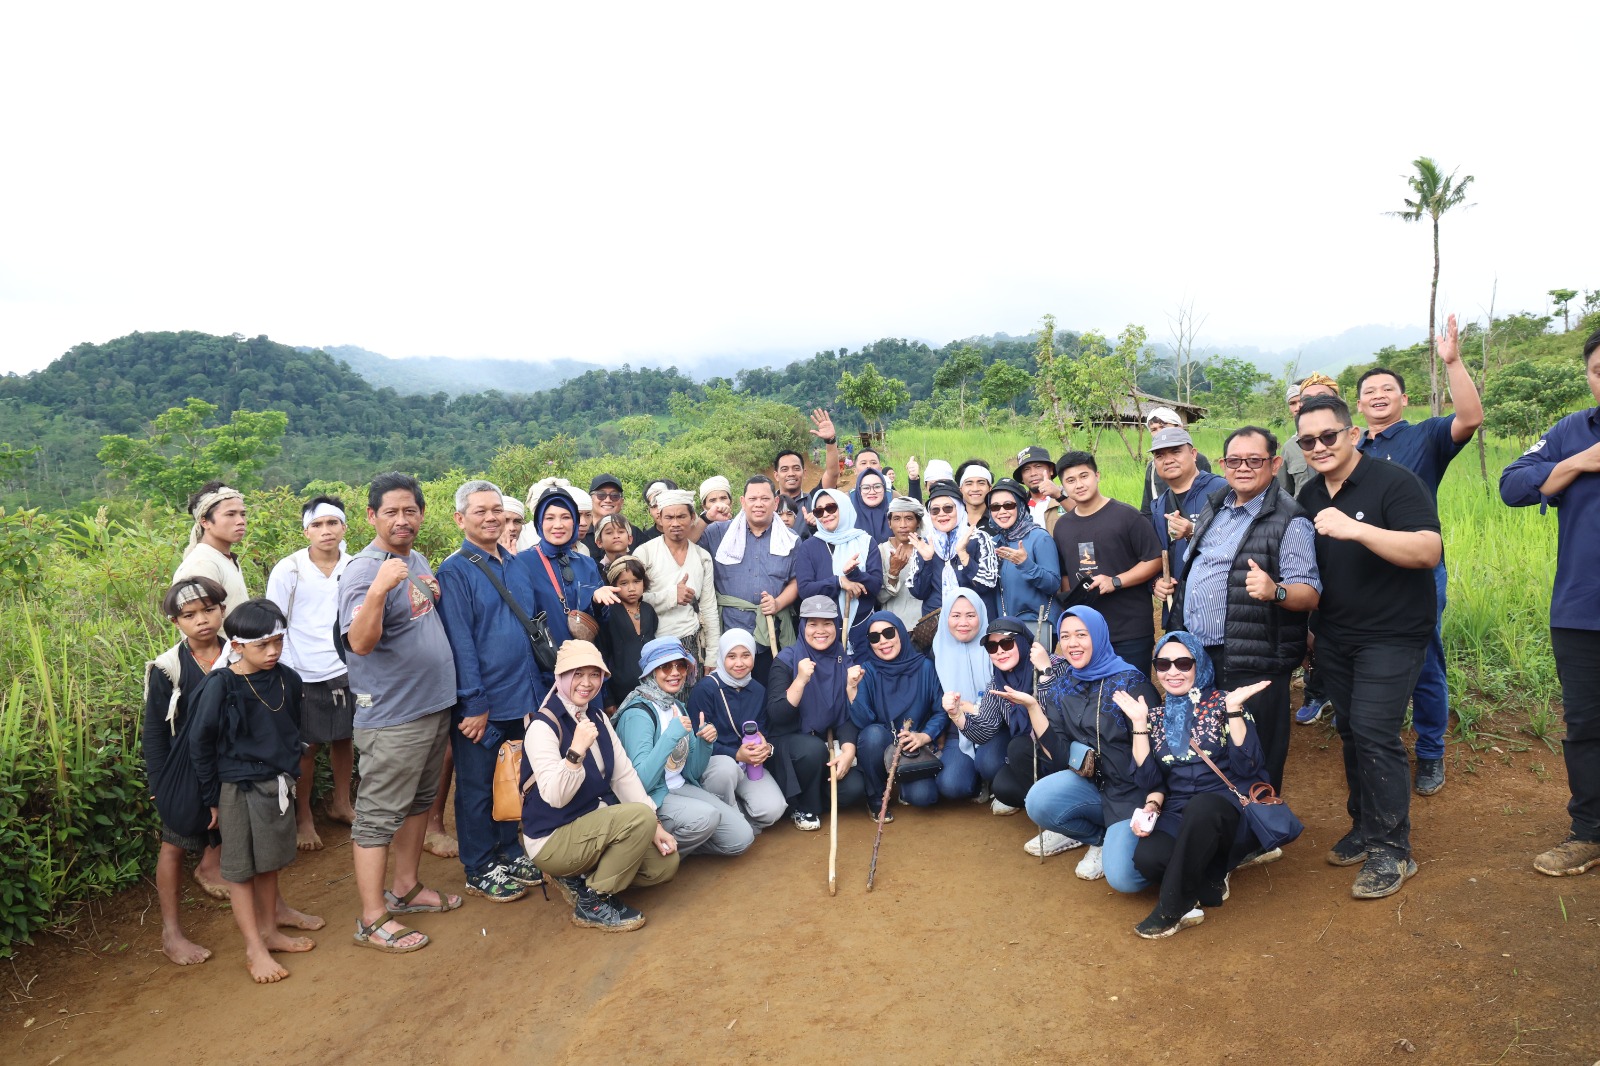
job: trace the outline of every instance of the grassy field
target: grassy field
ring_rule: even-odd
[[[1499,473],[1519,452],[1510,442],[1488,440],[1488,483],[1481,477],[1475,441],[1452,464],[1440,488],[1439,503],[1449,575],[1448,605],[1443,622],[1453,706],[1460,717],[1456,729],[1460,737],[1502,737],[1519,732],[1547,742],[1559,735],[1559,693],[1548,637],[1548,611],[1556,548],[1556,514],[1541,515],[1538,508],[1508,508],[1500,502],[1496,486]],[[914,454],[924,466],[929,458],[943,458],[955,465],[972,456],[990,461],[997,474],[1012,470],[1016,453],[1029,444],[1041,443],[1059,455],[1060,445],[1014,430],[928,430],[904,428],[890,431],[885,457],[903,487],[905,459]],[[1137,506],[1144,461],[1132,459],[1115,433],[1102,435],[1097,454],[1105,493]],[[1227,427],[1202,424],[1190,429],[1201,451],[1214,460],[1221,455]],[[1282,438],[1290,430],[1286,422],[1268,427]],[[1407,411],[1413,421],[1426,417],[1426,410]],[[1509,712],[1490,723],[1489,717],[1500,711]]]

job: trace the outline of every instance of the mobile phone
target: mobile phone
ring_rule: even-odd
[[[1142,830],[1146,833],[1153,831],[1158,817],[1158,812],[1151,811],[1146,808],[1140,808],[1134,812],[1130,820],[1131,826],[1136,830]]]
[[[478,741],[479,744],[492,751],[497,750],[505,738],[504,732],[492,722],[487,722],[484,730]]]

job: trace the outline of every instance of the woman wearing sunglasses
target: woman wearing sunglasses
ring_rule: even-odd
[[[1067,768],[1066,760],[1054,760],[1045,746],[1036,742],[1026,709],[1003,696],[1004,690],[1033,693],[1037,669],[1050,665],[1047,652],[1035,642],[1027,624],[1021,619],[1001,618],[990,623],[982,642],[992,667],[992,676],[976,712],[1003,724],[1007,741],[1005,761],[990,783],[994,801],[1013,809],[1023,809],[1028,791],[1038,778]],[[1050,856],[1082,846],[1082,841],[1044,829],[1024,845],[1029,854]]]
[[[656,808],[660,823],[677,841],[682,855],[698,852],[729,856],[743,853],[753,842],[755,833],[740,811],[700,785],[720,733],[714,720],[691,720],[684,700],[694,679],[695,664],[678,639],[661,636],[644,645],[639,663],[642,681],[621,705],[615,719],[616,734]]]
[[[925,612],[932,613],[941,610],[946,599],[959,587],[974,590],[984,606],[987,618],[999,615],[996,592],[999,581],[999,563],[992,537],[969,524],[964,500],[954,481],[936,482],[930,489],[926,506],[927,518],[923,533],[912,537],[921,562],[913,579],[912,595],[922,601]]]
[[[942,708],[942,689],[934,663],[913,646],[905,622],[889,610],[872,613],[867,624],[867,643],[871,653],[863,664],[863,677],[851,702],[850,716],[861,731],[858,742],[859,766],[865,780],[868,813],[876,818],[888,783],[884,754],[895,744],[909,756],[940,739],[949,721]],[[913,806],[930,807],[939,799],[937,784],[931,777],[901,783],[901,798]],[[885,821],[894,819],[891,811]]]
[[[1165,697],[1157,702],[1119,690],[1113,697],[1131,725],[1135,783],[1147,796],[1130,829],[1139,839],[1132,858],[1142,877],[1159,886],[1159,903],[1134,930],[1145,939],[1162,939],[1205,919],[1202,907],[1219,907],[1228,897],[1227,872],[1259,845],[1242,815],[1239,803],[1193,748],[1197,747],[1241,790],[1266,779],[1264,754],[1244,702],[1271,682],[1265,680],[1225,693],[1214,687],[1213,667],[1199,639],[1185,632],[1168,633],[1154,655],[1154,671]]]
[[[1133,778],[1132,739],[1127,718],[1119,711],[1113,696],[1120,691],[1154,702],[1156,694],[1143,673],[1114,652],[1105,618],[1092,607],[1076,606],[1065,610],[1057,621],[1058,653],[1043,663],[1037,653],[1032,662],[1040,670],[1038,698],[1013,686],[998,690],[1006,699],[1026,709],[1032,734],[1040,740],[1041,777],[1025,794],[1028,816],[1043,829],[1091,845],[1074,872],[1083,880],[1105,878],[1116,892],[1139,892],[1148,884],[1133,862],[1136,839],[1128,821],[1145,795]],[[1057,771],[1045,774],[1046,758]]]
[[[811,510],[817,524],[812,536],[801,542],[796,552],[797,595],[802,600],[821,595],[837,603],[847,632],[846,649],[854,662],[866,655],[866,620],[873,612],[882,582],[881,559],[871,536],[856,526],[856,510],[849,496],[837,490],[823,488],[816,492]]]
[[[1035,618],[1041,606],[1049,602],[1060,587],[1060,558],[1053,538],[1036,523],[1028,507],[1029,491],[1009,477],[997,482],[987,495],[988,515],[997,531],[995,552],[999,560],[999,615],[1027,619]]]

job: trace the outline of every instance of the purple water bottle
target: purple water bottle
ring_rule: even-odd
[[[763,745],[765,740],[756,721],[747,721],[742,725],[743,737],[742,745],[748,747],[755,747]],[[752,781],[762,779],[764,775],[764,768],[758,764],[745,763],[743,766],[747,779]]]

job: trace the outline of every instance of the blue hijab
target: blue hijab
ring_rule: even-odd
[[[1200,640],[1188,632],[1176,631],[1165,634],[1156,651],[1172,643],[1180,643],[1195,659],[1195,682],[1190,692],[1183,695],[1172,695],[1154,678],[1156,685],[1165,696],[1163,722],[1168,750],[1180,759],[1186,756],[1193,725],[1193,709],[1212,692],[1214,681],[1214,667]]]
[[[1108,627],[1101,613],[1093,608],[1079,605],[1065,609],[1057,618],[1056,631],[1059,635],[1065,618],[1070,615],[1079,619],[1088,631],[1092,647],[1091,659],[1080,669],[1074,668],[1063,659],[1061,665],[1072,679],[1079,682],[1101,680],[1123,673],[1131,671],[1144,676],[1143,672],[1117,655],[1112,646]]]
[[[835,639],[828,649],[817,651],[804,638],[805,619],[801,621],[802,631],[799,639],[776,656],[774,660],[785,663],[794,675],[799,675],[798,664],[802,658],[811,659],[815,665],[814,673],[804,689],[798,709],[801,732],[821,736],[847,719],[849,707],[847,695],[847,672],[850,665],[841,636],[841,628],[835,618]]]
[[[889,661],[879,658],[869,644],[869,653],[862,661],[865,670],[882,679],[886,686],[894,688],[913,683],[921,672],[928,661],[927,657],[913,645],[903,621],[891,611],[879,610],[867,618],[868,633],[877,622],[891,624],[899,636],[899,651],[897,657]]]
[[[903,621],[891,611],[877,611],[867,619],[867,631],[877,628],[880,623],[891,625],[899,637],[899,651],[893,660],[880,659],[872,649],[882,645],[868,645],[868,652],[862,660],[865,676],[852,709],[852,717],[862,728],[875,722],[895,729],[908,717],[915,725],[927,723],[933,715],[941,713],[939,703],[941,695],[937,671],[932,661],[913,645]]]
[[[871,467],[858,474],[850,497],[856,512],[856,527],[867,532],[876,544],[887,541],[891,536],[888,521],[888,505],[893,497],[881,472]],[[861,488],[869,477],[877,479],[884,488],[882,501],[875,507],[867,506],[861,498]]]

